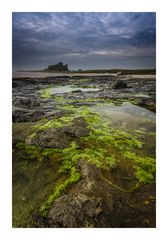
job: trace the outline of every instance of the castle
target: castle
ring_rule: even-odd
[[[44,70],[51,71],[69,71],[68,66],[68,64],[65,64],[64,66],[63,62],[59,62],[58,64],[53,65],[49,65],[47,69]]]

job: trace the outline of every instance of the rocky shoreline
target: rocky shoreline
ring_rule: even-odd
[[[155,133],[156,87],[155,78],[128,78],[124,81],[124,76],[103,76],[63,77],[13,79],[13,213],[13,227],[20,227],[104,227],[155,227]]]

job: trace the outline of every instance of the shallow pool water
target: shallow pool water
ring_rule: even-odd
[[[140,94],[136,94],[135,97],[145,98],[149,98],[151,97],[147,94],[146,94],[138,93]]]
[[[97,88],[78,88],[72,86],[72,85],[69,85],[65,86],[51,88],[49,89],[52,95],[53,94],[58,94],[69,93],[74,91],[79,90],[83,92],[95,91],[99,91],[101,89]]]
[[[156,132],[155,113],[152,112],[146,109],[132,104],[128,102],[124,102],[123,104],[119,106],[112,104],[108,104],[96,106],[91,107],[92,111],[99,113],[104,123],[108,123],[109,128],[112,130],[120,130],[124,132],[127,132],[136,139],[140,141],[143,146],[138,149],[132,149],[133,151],[135,150],[138,156],[145,156],[155,158],[156,150],[156,135],[155,137]],[[127,191],[129,191],[136,187],[136,182],[132,177],[130,181],[127,177],[132,175],[131,169],[133,169],[133,162],[126,158],[121,157],[119,161],[119,168],[118,172],[111,174],[110,177],[111,181],[118,186]]]
[[[154,131],[155,129],[155,113],[152,112],[144,108],[135,105],[128,102],[124,102],[121,106],[118,106],[114,104],[108,104],[100,106],[95,106],[91,107],[91,111],[92,110],[99,113],[100,115],[104,120],[109,122],[111,127],[113,128],[122,129],[137,130],[140,128],[149,129]]]

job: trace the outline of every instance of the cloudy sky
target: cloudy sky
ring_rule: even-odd
[[[91,69],[128,68],[155,68],[156,21],[156,17],[155,13],[132,13],[13,13],[13,69],[41,69],[46,68],[49,64],[53,64],[62,61],[68,64],[70,69]]]

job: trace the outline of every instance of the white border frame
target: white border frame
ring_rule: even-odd
[[[162,0],[143,0],[139,1],[133,0],[105,0],[101,1],[95,0],[68,0],[64,1],[50,0],[5,0],[1,2],[0,17],[0,53],[1,65],[0,78],[1,82],[0,93],[0,108],[1,112],[0,123],[0,185],[1,192],[0,203],[0,235],[1,239],[5,239],[19,240],[24,238],[25,240],[36,239],[44,240],[60,239],[74,239],[87,240],[94,239],[98,240],[107,239],[117,239],[142,240],[146,239],[150,240],[167,239],[167,215],[168,197],[166,192],[167,188],[167,174],[168,170],[167,165],[168,159],[166,150],[167,146],[167,136],[168,114],[166,114],[167,107],[164,103],[167,105],[168,87],[168,81],[166,73],[167,67],[167,47],[168,41],[167,26],[166,22],[168,22],[166,1]],[[12,229],[12,182],[11,178],[12,174],[12,155],[11,140],[12,132],[11,128],[12,96],[12,12],[156,12],[157,18],[157,229],[124,229],[120,228],[114,229],[19,229]]]

